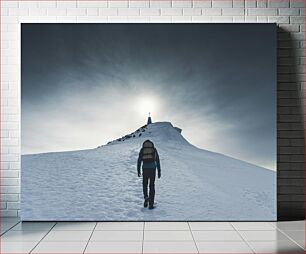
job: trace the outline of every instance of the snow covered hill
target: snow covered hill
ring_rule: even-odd
[[[173,221],[182,220],[276,220],[276,173],[270,170],[220,154],[200,149],[190,144],[181,134],[179,129],[174,127],[168,122],[157,122],[143,127],[132,133],[98,148],[87,150],[26,155],[22,155],[22,183],[21,212],[22,220],[144,220],[148,221],[161,220]],[[161,162],[162,178],[156,180],[156,196],[157,208],[153,210],[143,209],[142,180],[137,177],[136,168],[138,153],[144,140],[151,139],[158,150]]]

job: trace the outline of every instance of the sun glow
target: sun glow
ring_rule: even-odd
[[[149,113],[153,113],[157,111],[158,106],[158,102],[157,99],[152,96],[144,96],[137,100],[136,107],[138,113],[143,116],[148,116]]]

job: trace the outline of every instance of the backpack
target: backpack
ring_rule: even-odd
[[[155,151],[154,144],[150,141],[148,140],[143,143],[142,154],[142,161],[145,162],[154,162],[155,160]]]

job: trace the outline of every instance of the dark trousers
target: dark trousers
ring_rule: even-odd
[[[149,206],[153,206],[154,202],[155,192],[155,181],[156,169],[143,169],[143,189],[144,199],[149,198]],[[149,196],[148,193],[148,182],[149,184]]]

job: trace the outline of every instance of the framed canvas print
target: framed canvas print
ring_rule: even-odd
[[[22,24],[22,142],[21,217],[22,221],[92,221],[251,221],[276,220],[276,24]]]

